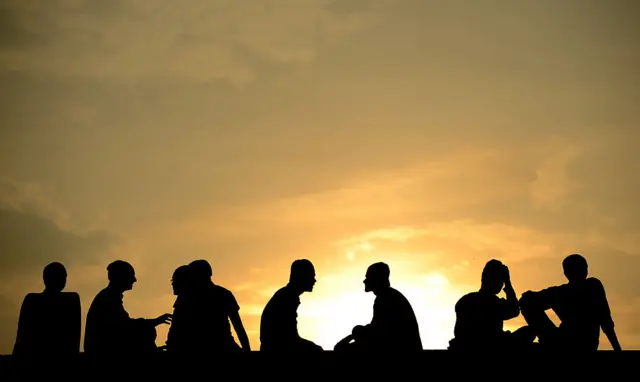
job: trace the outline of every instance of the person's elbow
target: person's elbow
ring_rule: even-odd
[[[517,306],[510,307],[506,309],[505,313],[504,320],[509,320],[518,317],[520,314],[520,310],[519,306],[515,305]]]

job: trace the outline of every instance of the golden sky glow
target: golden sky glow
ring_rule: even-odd
[[[445,348],[452,335],[455,301],[465,293],[478,289],[482,265],[494,257],[509,265],[517,294],[565,282],[560,263],[567,254],[581,252],[606,287],[623,349],[640,349],[640,254],[638,88],[640,3],[632,1],[550,0],[501,1],[425,0],[190,0],[179,6],[175,1],[0,0],[0,354],[12,351],[19,307],[26,292],[41,290],[41,269],[51,261],[63,261],[69,272],[68,289],[80,292],[85,315],[93,296],[106,284],[106,265],[114,259],[128,260],[135,266],[139,282],[124,298],[131,316],[155,316],[172,310],[171,275],[176,266],[206,257],[214,268],[214,280],[236,294],[253,348],[258,349],[259,314],[272,293],[287,282],[290,262],[305,257],[315,263],[319,281],[314,292],[301,297],[299,332],[327,348],[371,317],[373,296],[364,292],[362,282],[367,266],[380,259],[390,264],[392,282],[413,304],[426,348]],[[512,329],[522,324],[521,316],[506,325]],[[158,342],[167,338],[163,327]]]

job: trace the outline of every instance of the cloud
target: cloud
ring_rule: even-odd
[[[49,262],[58,261],[67,264],[71,263],[78,264],[97,261],[100,254],[111,246],[114,242],[113,236],[103,231],[95,231],[80,235],[62,230],[50,220],[34,215],[14,210],[0,209],[0,250],[3,254],[0,264],[3,276],[40,269]]]
[[[68,266],[72,264],[82,265],[98,260],[102,254],[120,241],[116,236],[106,231],[86,229],[81,231],[75,230],[68,214],[47,199],[41,188],[34,184],[3,180],[0,184],[0,252],[4,254],[0,260],[0,272],[5,277],[12,275],[17,277],[36,269],[40,270],[51,261],[59,261]]]
[[[225,80],[239,85],[252,80],[260,69],[256,64],[262,61],[277,64],[303,64],[313,59],[324,46],[340,40],[344,36],[361,31],[370,24],[370,17],[358,17],[361,13],[338,14],[327,12],[324,0],[311,0],[303,2],[279,1],[245,2],[209,1],[196,0],[180,7],[171,1],[131,2],[57,1],[35,4],[10,1],[7,8],[14,21],[9,38],[13,46],[33,40],[46,39],[46,44],[33,45],[27,52],[23,49],[7,49],[0,53],[0,67],[43,72],[58,76],[107,76],[113,79],[176,77],[195,82]],[[27,34],[27,26],[37,28]],[[45,64],[39,61],[45,56],[49,58]],[[247,60],[252,57],[258,61]]]

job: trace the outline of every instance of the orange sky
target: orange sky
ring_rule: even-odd
[[[363,291],[362,281],[367,265],[380,260],[390,263],[392,283],[414,304],[426,348],[444,348],[452,336],[455,300],[478,287],[483,263],[494,257],[509,265],[517,293],[565,282],[560,261],[571,252],[583,253],[606,288],[623,349],[640,349],[640,285],[634,271],[640,269],[638,199],[640,192],[640,161],[638,120],[640,6],[632,1],[568,0],[564,1],[288,0],[253,1],[191,0],[179,7],[174,1],[0,0],[0,354],[12,351],[20,302],[27,292],[41,290],[41,267],[52,261],[62,261],[69,270],[68,289],[80,292],[85,315],[93,296],[106,284],[106,264],[118,258],[135,265],[139,281],[124,301],[131,315],[149,317],[172,311],[170,277],[174,268],[197,258],[207,258],[214,268],[214,280],[234,292],[255,350],[260,311],[274,290],[286,283],[291,260],[306,257],[315,263],[319,280],[313,293],[303,295],[299,321],[301,334],[329,349],[356,324],[370,321],[373,297]],[[520,317],[506,324],[512,328],[523,323]],[[611,348],[603,336],[602,348]]]

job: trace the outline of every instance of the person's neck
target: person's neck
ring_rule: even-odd
[[[372,290],[372,293],[376,296],[378,296],[383,293],[390,290],[391,288],[391,286],[389,285],[382,287]]]
[[[294,283],[289,282],[287,285],[287,289],[288,288],[292,291],[298,296],[299,296],[304,293],[304,288],[303,288],[299,286]]]
[[[126,289],[110,283],[110,284],[107,285],[106,289],[112,292],[117,293],[123,295],[126,290]]]

